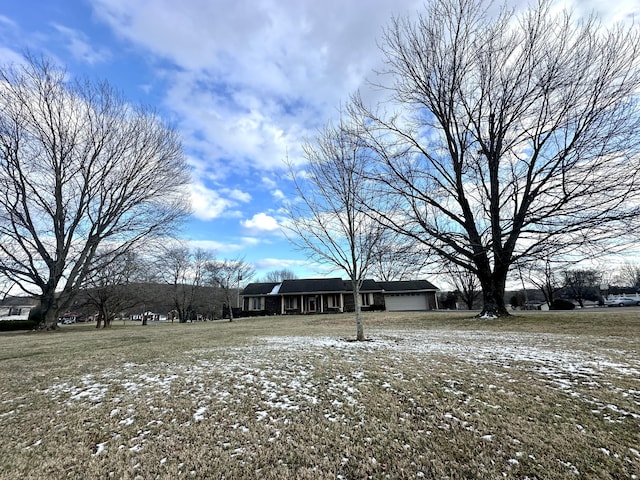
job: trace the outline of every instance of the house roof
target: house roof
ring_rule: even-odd
[[[285,280],[280,283],[276,282],[250,283],[241,293],[242,296],[247,296],[274,295],[279,294],[283,295],[304,294],[333,293],[352,292],[352,282],[349,280],[343,280],[340,278],[316,278],[314,279],[295,279]],[[425,280],[396,281],[388,282],[380,282],[367,279],[363,281],[360,291],[365,292],[395,292],[393,293],[424,291],[432,291],[439,290],[434,285]]]
[[[409,280],[407,281],[399,281],[377,282],[377,284],[381,287],[383,291],[388,292],[400,293],[401,292],[430,291],[437,290],[439,289],[426,280]]]
[[[364,292],[380,292],[383,288],[378,284],[380,283],[370,279],[364,279],[359,291]],[[351,280],[344,281],[344,290],[349,292],[353,291],[353,283]]]
[[[283,281],[279,291],[280,294],[294,294],[313,293],[336,292],[341,292],[345,291],[345,286],[343,280],[339,278],[329,278],[327,279],[318,278],[314,279],[299,279],[285,280]]]
[[[241,295],[264,295],[269,294],[273,291],[275,287],[279,285],[279,282],[263,282],[261,283],[251,283],[246,286],[241,293]]]
[[[33,307],[38,305],[39,301],[36,297],[20,297],[8,296],[0,301],[0,306],[5,307]]]

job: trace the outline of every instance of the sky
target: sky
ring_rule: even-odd
[[[308,261],[305,253],[294,249],[281,231],[283,205],[296,196],[284,162],[288,159],[303,169],[302,142],[313,138],[319,128],[336,118],[339,109],[357,89],[372,101],[379,93],[369,87],[384,63],[377,43],[392,16],[415,16],[425,0],[119,0],[0,0],[0,62],[18,61],[24,52],[50,57],[66,68],[69,74],[107,81],[130,101],[151,106],[180,132],[186,155],[194,176],[190,190],[193,212],[181,235],[194,247],[208,248],[218,258],[242,258],[256,268],[256,279],[273,270],[290,269],[300,277],[326,276],[329,271]],[[579,15],[595,10],[605,22],[640,17],[639,1],[565,0],[556,4],[574,8]],[[526,4],[525,0],[511,0],[516,7]]]

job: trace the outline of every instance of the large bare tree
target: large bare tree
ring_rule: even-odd
[[[373,220],[364,210],[376,200],[366,173],[370,159],[368,149],[351,129],[347,121],[343,120],[337,126],[327,125],[313,141],[304,143],[305,161],[304,175],[297,175],[291,165],[291,171],[299,199],[289,204],[287,226],[291,242],[308,253],[310,258],[345,272],[351,281],[355,307],[356,337],[358,341],[365,340],[361,311],[360,287],[373,265],[376,252],[380,251],[385,229],[381,224]]]
[[[479,277],[485,306],[481,315],[508,315],[504,300],[505,282],[514,262],[570,252],[577,257],[619,247],[640,219],[640,173],[639,164],[640,118],[638,110],[640,39],[637,25],[616,25],[605,29],[596,18],[576,19],[568,12],[557,12],[549,0],[542,0],[521,14],[505,9],[494,12],[484,0],[432,0],[418,17],[394,19],[386,30],[381,45],[388,65],[379,83],[389,92],[389,102],[372,108],[355,95],[352,110],[359,117],[368,145],[377,152],[380,167],[376,177],[383,190],[400,201],[403,208],[372,213],[387,225],[428,246],[433,252]]]
[[[133,107],[106,83],[68,81],[66,73],[46,60],[27,59],[24,64],[0,67],[0,272],[12,280],[26,292],[40,296],[45,326],[55,328],[58,311],[66,306],[98,261],[99,252],[112,258],[124,253],[137,244],[173,233],[178,221],[189,211],[184,187],[189,181],[189,174],[177,133],[148,109]]]

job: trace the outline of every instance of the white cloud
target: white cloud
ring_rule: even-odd
[[[91,65],[101,62],[107,61],[111,56],[107,50],[103,49],[95,49],[91,44],[86,34],[81,32],[56,23],[52,26],[64,37],[67,44],[67,48],[74,58]]]
[[[18,53],[8,48],[0,47],[0,58],[3,58],[2,65],[17,65],[24,64],[24,57]]]
[[[212,220],[224,216],[235,216],[239,214],[232,212],[231,209],[237,206],[237,202],[232,199],[221,197],[217,191],[208,188],[202,184],[194,184],[190,186],[191,202],[194,216],[199,219],[204,220]]]
[[[243,203],[247,203],[251,201],[252,197],[249,193],[242,191],[238,189],[223,189],[221,193],[224,193],[231,198],[238,201]]]
[[[592,13],[597,14],[605,24],[613,22],[627,22],[636,19],[640,16],[640,4],[635,0],[619,0],[615,2],[607,2],[600,0],[565,0],[561,5],[573,10],[579,16],[587,16]]]
[[[94,0],[95,15],[110,26],[116,34],[163,61],[168,61],[178,67],[163,71],[170,86],[164,104],[179,115],[186,145],[214,164],[219,173],[230,173],[228,159],[233,158],[234,168],[241,164],[260,169],[280,170],[287,155],[295,164],[301,160],[300,143],[330,118],[337,115],[337,106],[364,83],[365,79],[380,62],[381,55],[376,45],[382,26],[387,24],[392,14],[415,11],[423,0],[371,0],[366,3],[335,0],[320,2],[289,0],[220,0],[213,2],[202,0],[184,0],[177,4],[172,0]]]
[[[307,260],[293,259],[271,258],[263,258],[254,262],[255,269],[263,270],[292,269],[298,267],[302,267],[307,268],[312,266],[312,262]]]
[[[198,248],[210,251],[211,252],[216,255],[229,255],[244,251],[248,247],[249,247],[255,244],[249,239],[240,239],[236,242],[224,242],[212,240],[190,240],[186,243],[192,248]]]
[[[262,177],[262,182],[266,188],[270,189],[274,189],[277,185],[276,181],[275,181],[270,178],[265,176],[266,177]]]
[[[245,220],[241,222],[242,225],[245,229],[253,231],[259,231],[270,232],[279,231],[280,227],[276,219],[264,213],[259,213],[254,215],[251,219]]]
[[[286,197],[284,193],[279,189],[277,189],[271,192],[271,193],[274,198],[278,200],[284,200]]]
[[[302,259],[280,258],[268,257],[258,259],[252,262],[257,272],[256,278],[260,279],[260,276],[265,274],[270,271],[286,269],[292,270],[299,278],[311,278],[333,276],[345,276],[344,272],[339,271],[332,267],[314,262],[310,260]]]

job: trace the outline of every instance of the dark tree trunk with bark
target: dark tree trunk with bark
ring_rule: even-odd
[[[498,317],[509,316],[510,314],[507,309],[504,299],[506,278],[499,278],[496,274],[492,274],[484,278],[481,275],[480,280],[482,288],[483,302],[483,306],[479,317]]]

